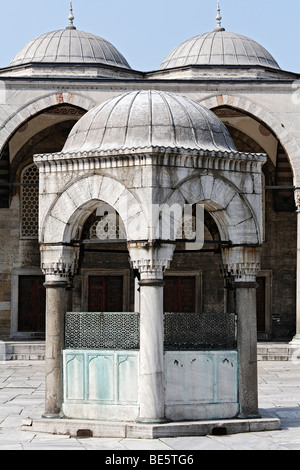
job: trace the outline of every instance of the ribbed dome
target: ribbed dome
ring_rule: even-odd
[[[63,150],[63,153],[98,151],[117,151],[156,147],[204,150],[211,151],[237,151],[228,131],[221,121],[209,110],[197,103],[180,95],[158,91],[136,91],[127,93],[112,99],[98,106],[83,116],[73,128]]]
[[[222,28],[219,30],[208,33],[201,34],[184,42],[173,50],[166,58],[160,66],[160,70],[194,65],[201,66],[247,66],[245,67],[259,66],[277,69],[281,69],[270,53],[262,46],[253,40],[241,35],[226,31]]]
[[[10,64],[11,67],[33,63],[79,64],[107,65],[131,69],[126,60],[112,44],[99,36],[74,29],[58,30],[44,34],[31,41],[24,47],[20,51],[15,57]]]

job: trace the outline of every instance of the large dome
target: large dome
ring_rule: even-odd
[[[265,48],[255,41],[247,37],[234,33],[225,31],[222,27],[211,32],[207,33],[201,34],[184,42],[173,50],[165,59],[161,65],[160,70],[189,66],[244,66],[249,67],[258,66],[276,69],[280,69],[279,65],[272,56]]]
[[[90,111],[84,116],[79,121],[73,128],[63,150],[64,153],[99,151],[110,152],[158,147],[177,149],[188,149],[210,151],[237,151],[228,131],[222,122],[210,111],[196,102],[177,94],[158,91],[135,91],[126,93],[109,100]]]
[[[9,65],[11,67],[36,63],[67,64],[85,64],[115,66],[130,69],[130,67],[123,55],[108,41],[96,35],[78,30],[74,28],[67,28],[63,30],[58,30],[44,34],[31,41],[21,49]]]

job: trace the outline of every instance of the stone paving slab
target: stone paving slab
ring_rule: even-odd
[[[281,431],[255,432],[221,436],[193,436],[153,439],[111,438],[81,438],[26,431],[22,431],[22,422],[40,418],[44,410],[44,369],[45,365],[43,361],[11,361],[0,364],[0,450],[87,450],[120,451],[132,452],[142,450],[150,452],[169,451],[175,452],[209,450],[300,450],[300,364],[295,364],[290,361],[276,362],[271,361],[259,362],[259,405],[262,416],[269,418],[276,418],[281,420]],[[32,386],[27,386],[32,380]]]

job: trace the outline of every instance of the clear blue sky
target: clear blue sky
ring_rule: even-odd
[[[144,71],[156,69],[171,50],[185,40],[204,32],[210,31],[216,26],[216,0],[125,0],[73,0],[75,26],[79,29],[99,35],[113,43],[126,58],[133,69]],[[275,58],[282,69],[300,73],[300,29],[299,25],[300,11],[300,0],[220,0],[224,27],[228,30],[248,36],[263,45]],[[17,52],[30,40],[44,33],[63,28],[67,25],[69,0],[0,0],[1,16],[0,41],[0,67],[6,67]]]

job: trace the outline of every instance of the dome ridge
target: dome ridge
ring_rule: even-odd
[[[258,66],[280,70],[280,67],[274,58],[264,47],[254,40],[250,38],[237,33],[227,31],[221,27],[217,27],[213,31],[199,34],[183,42],[171,51],[160,65],[159,70],[163,70],[188,66],[244,66],[249,67]]]
[[[69,64],[106,65],[130,69],[130,66],[122,54],[107,40],[97,35],[76,29],[75,27],[68,27],[65,29],[55,30],[51,32],[45,33],[28,42],[16,55],[9,65],[11,67],[36,63],[55,64]]]
[[[155,147],[192,150],[237,152],[236,148],[226,127],[215,114],[195,101],[178,94],[154,90],[131,91],[117,96],[97,106],[81,118],[72,130],[63,149],[63,153],[120,151]]]

